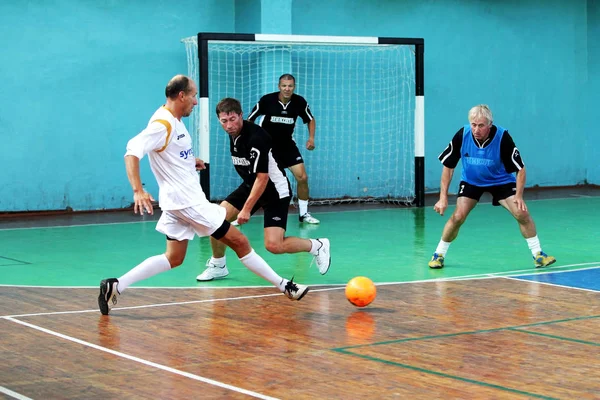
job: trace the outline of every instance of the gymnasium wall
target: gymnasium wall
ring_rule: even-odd
[[[71,209],[78,210],[124,208],[132,203],[132,193],[125,173],[123,157],[127,140],[144,128],[155,109],[165,102],[164,89],[172,75],[186,72],[186,53],[179,39],[201,31],[234,31],[234,0],[183,0],[175,2],[160,0],[26,0],[0,3],[0,35],[2,42],[0,116],[2,143],[0,147],[0,211],[45,210]],[[142,160],[142,176],[147,188],[156,195],[158,190],[147,161]]]
[[[587,82],[587,21],[585,0],[534,0],[512,1],[467,0],[379,1],[338,1],[295,0],[293,14],[293,30],[295,34],[354,35],[425,37],[425,71],[426,191],[438,191],[441,167],[437,157],[457,130],[467,122],[467,112],[472,105],[487,103],[494,113],[495,122],[509,129],[523,155],[527,168],[528,186],[558,186],[584,183],[589,168],[582,156],[584,135],[578,140],[573,140],[587,125],[585,117],[579,118]],[[460,176],[456,172],[451,191],[456,191]]]
[[[600,99],[600,6],[597,0],[286,0],[280,33],[272,0],[183,0],[175,3],[160,0],[31,0],[0,3],[3,63],[0,63],[0,76],[4,77],[0,101],[3,146],[0,146],[0,211],[112,209],[130,206],[132,198],[122,162],[127,140],[143,128],[154,109],[164,102],[164,86],[172,75],[186,71],[186,52],[179,39],[199,32],[252,32],[259,28],[271,30],[267,33],[425,37],[426,185],[429,192],[439,189],[440,163],[436,159],[456,130],[465,123],[469,107],[480,102],[491,105],[497,123],[510,128],[528,167],[528,186],[573,185],[587,181],[600,185],[599,151],[593,148],[597,136],[595,119]],[[142,162],[142,175],[149,192],[158,193],[146,161]]]
[[[588,172],[587,177],[588,182],[593,184],[600,185],[600,148],[597,143],[600,138],[600,125],[598,121],[600,113],[600,1],[596,0],[588,0],[588,66],[589,84],[587,87],[589,98],[585,117],[588,121],[588,128],[576,136],[577,140],[583,142],[587,151],[586,158]]]

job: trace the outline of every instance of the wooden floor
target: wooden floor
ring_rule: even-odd
[[[303,237],[329,237],[332,242],[332,267],[325,277],[319,274],[308,254],[274,255],[264,251],[262,217],[255,217],[242,228],[257,250],[280,275],[311,285],[311,291],[299,302],[292,302],[245,268],[233,255],[227,258],[230,275],[224,280],[201,283],[195,281],[211,251],[207,238],[191,242],[184,265],[127,288],[109,317],[100,315],[96,301],[99,279],[123,274],[145,258],[164,251],[164,237],[153,230],[157,216],[140,218],[129,212],[0,217],[0,399],[293,399],[600,399],[600,253],[598,249],[600,218],[600,187],[543,191],[527,190],[526,195],[545,250],[558,258],[557,263],[543,270],[533,268],[531,254],[513,219],[502,209],[483,203],[474,210],[446,258],[446,266],[438,271],[426,267],[446,220],[432,211],[433,197],[424,209],[406,209],[375,205],[311,208],[322,222],[318,227],[289,222],[288,234]],[[360,310],[346,301],[343,288],[350,278],[364,274],[378,283],[378,296],[372,305]]]
[[[3,386],[32,399],[243,399],[248,398],[317,399],[527,399],[531,398],[600,399],[600,297],[597,292],[546,285],[517,279],[496,277],[488,279],[436,281],[378,286],[378,299],[368,308],[358,309],[348,303],[341,287],[313,289],[301,302],[292,302],[270,288],[230,289],[154,289],[133,288],[127,291],[127,307],[113,309],[110,317],[98,314],[94,289],[73,289],[3,287],[0,308],[1,355],[0,374]]]

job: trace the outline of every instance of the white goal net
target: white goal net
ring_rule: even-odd
[[[214,110],[219,100],[225,97],[234,97],[241,101],[245,116],[264,94],[277,91],[278,77],[287,72],[296,77],[296,92],[308,101],[316,121],[315,151],[307,151],[305,146],[309,131],[299,118],[295,129],[294,138],[304,158],[309,181],[311,203],[322,203],[368,201],[412,202],[415,196],[414,140],[415,136],[415,66],[414,45],[360,45],[208,41],[208,108],[211,200],[222,199],[241,183],[231,164],[228,135],[220,127]],[[181,40],[186,46],[189,76],[199,83],[198,49],[197,36]],[[199,106],[190,117],[189,129],[193,136],[199,136],[201,120]],[[194,150],[199,154],[200,138],[196,137]],[[290,182],[295,186],[293,175],[287,172]]]

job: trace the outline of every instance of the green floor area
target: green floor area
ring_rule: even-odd
[[[256,251],[263,256],[280,275],[307,284],[344,284],[354,276],[365,275],[377,282],[401,282],[525,271],[535,272],[530,252],[516,222],[505,209],[481,203],[472,212],[446,257],[446,267],[441,270],[429,270],[427,263],[440,238],[442,228],[454,207],[450,207],[442,218],[429,207],[422,209],[395,208],[355,211],[337,211],[334,205],[326,212],[319,213],[320,225],[312,226],[300,225],[293,214],[288,225],[288,234],[308,238],[328,237],[331,241],[332,265],[327,275],[321,276],[308,253],[277,255],[269,254],[263,247],[262,216],[257,216],[241,229],[250,239]],[[165,238],[155,230],[155,221],[118,224],[0,230],[0,285],[65,286],[96,286],[105,277],[119,277],[149,256],[164,252]],[[600,251],[597,244],[600,237],[600,197],[581,198],[529,201],[527,205],[536,223],[543,249],[558,259],[553,269],[563,267],[573,269],[600,262]],[[227,263],[230,273],[226,279],[199,284],[194,278],[204,269],[204,264],[211,254],[209,240],[196,238],[190,243],[186,260],[181,267],[136,284],[147,287],[195,287],[266,286],[270,285],[246,269],[230,249],[227,253]]]

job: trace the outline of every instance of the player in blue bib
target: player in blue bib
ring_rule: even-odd
[[[442,216],[448,205],[448,188],[458,162],[462,159],[462,175],[455,210],[443,229],[441,239],[428,265],[434,269],[443,268],[446,254],[451,243],[457,236],[460,228],[471,211],[476,205],[484,192],[488,192],[493,196],[493,206],[502,206],[510,212],[516,220],[533,256],[535,267],[545,267],[555,262],[555,258],[542,251],[535,224],[527,209],[523,196],[526,179],[526,170],[518,150],[507,129],[493,124],[492,112],[487,105],[477,105],[469,111],[468,118],[470,123],[462,128],[456,133],[446,149],[438,157],[443,165],[443,169],[440,186],[440,198],[433,208]]]

